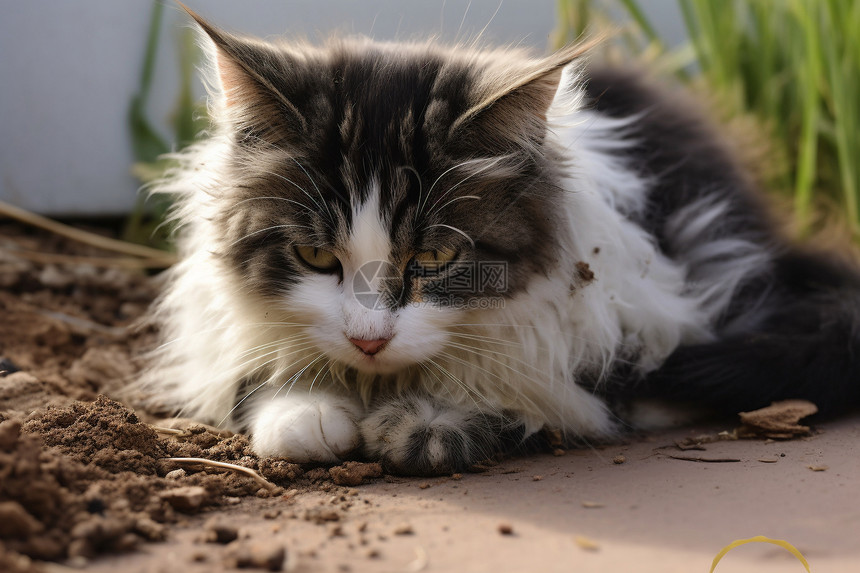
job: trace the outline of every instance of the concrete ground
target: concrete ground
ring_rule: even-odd
[[[394,478],[346,491],[296,493],[288,499],[248,499],[216,515],[239,529],[240,539],[227,546],[200,542],[202,525],[215,514],[193,516],[165,543],[144,546],[143,551],[123,556],[103,557],[85,567],[91,572],[205,572],[227,569],[239,545],[264,553],[275,547],[286,548],[285,570],[308,572],[599,572],[676,573],[708,572],[718,551],[732,541],[761,535],[790,542],[805,556],[814,573],[853,573],[860,570],[860,415],[817,426],[814,436],[787,441],[757,440],[717,441],[703,444],[704,450],[680,450],[674,443],[703,434],[713,437],[729,426],[705,426],[663,432],[623,445],[512,459],[481,473],[432,479]],[[791,553],[777,545],[754,543],[730,551],[714,569],[720,573],[784,573],[806,569]],[[723,461],[695,461],[677,458],[698,458]]]

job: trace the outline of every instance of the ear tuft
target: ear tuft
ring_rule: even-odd
[[[564,70],[570,64],[580,58],[603,38],[597,38],[586,42],[569,45],[516,74],[490,80],[488,87],[482,97],[452,123],[448,135],[451,140],[457,135],[471,131],[476,132],[477,140],[494,147],[526,137],[541,139],[545,130],[547,113],[558,91]]]
[[[271,48],[255,41],[235,36],[218,28],[187,6],[179,2],[180,6],[191,16],[215,46],[215,64],[227,107],[258,108],[258,111],[268,111],[274,114],[276,108],[287,115],[293,125],[303,131],[307,128],[305,117],[281,89],[276,86],[271,77],[283,76],[296,70],[288,70],[289,61],[285,54],[275,54]]]

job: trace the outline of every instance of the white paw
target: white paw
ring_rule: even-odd
[[[321,393],[315,395],[295,394],[257,401],[250,425],[252,449],[261,457],[272,456],[283,457],[297,463],[312,462],[336,463],[360,446],[361,440],[358,424],[364,410],[358,401],[348,397]]]

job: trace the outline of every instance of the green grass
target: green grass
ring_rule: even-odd
[[[205,105],[194,99],[192,85],[199,53],[191,30],[183,29],[179,41],[180,87],[170,125],[172,129],[169,141],[161,136],[150,121],[146,110],[153,87],[155,64],[163,22],[164,3],[157,0],[153,4],[138,92],[133,96],[129,107],[128,120],[129,130],[135,161],[130,170],[144,185],[161,178],[172,165],[172,161],[164,156],[169,152],[179,150],[192,143],[207,124]],[[169,198],[162,196],[147,197],[143,192],[126,223],[123,238],[128,241],[164,248],[170,248],[170,231],[163,224],[170,206]]]
[[[642,10],[643,0],[559,0],[559,40],[573,40],[590,25],[604,26],[615,16],[616,38],[607,49],[631,57],[643,55],[656,66],[717,97],[729,117],[753,116],[768,135],[774,155],[785,160],[781,173],[768,183],[774,191],[790,195],[797,229],[803,235],[823,220],[821,213],[837,211],[850,227],[856,239],[860,237],[860,44],[860,2],[853,0],[677,0],[690,41],[688,46],[669,51]]]

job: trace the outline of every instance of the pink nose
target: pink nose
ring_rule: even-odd
[[[349,340],[366,355],[374,355],[380,351],[390,339],[363,340],[363,339],[350,338]]]

